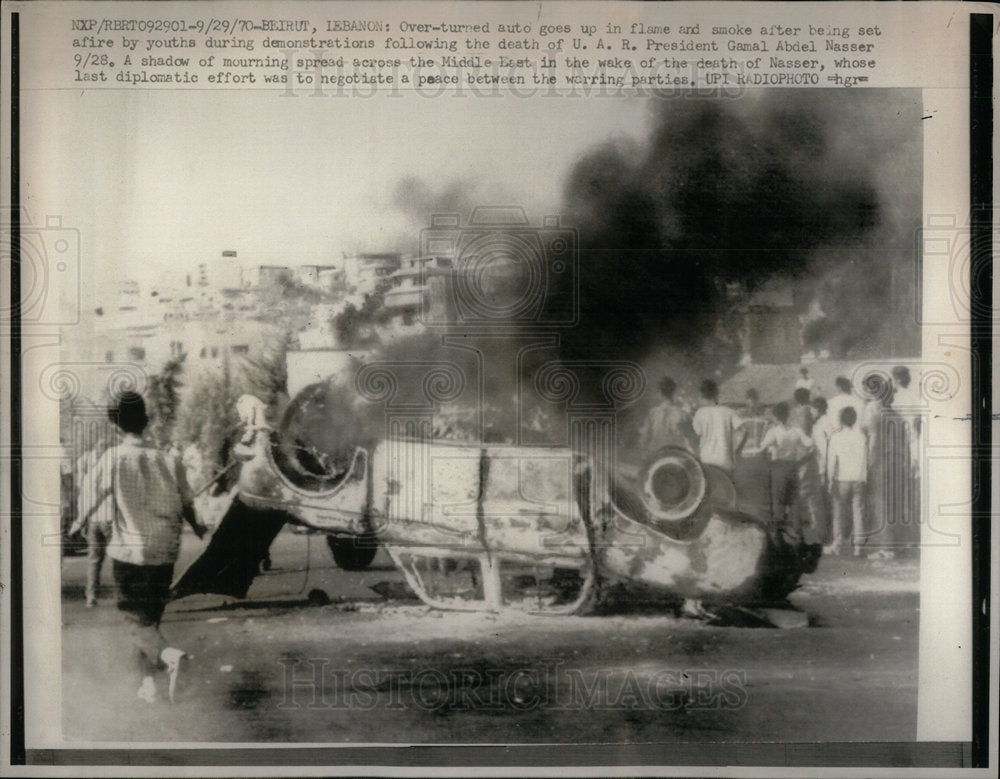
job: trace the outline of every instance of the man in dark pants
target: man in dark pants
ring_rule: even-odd
[[[793,534],[801,538],[802,532],[793,509],[798,490],[798,478],[799,462],[813,451],[814,445],[811,439],[798,427],[789,424],[789,409],[787,403],[779,403],[772,410],[778,423],[768,431],[760,447],[768,453],[771,463],[771,487],[772,519],[777,525],[786,527],[792,530]]]
[[[158,626],[168,599],[174,564],[179,552],[182,521],[186,520],[201,538],[207,530],[195,517],[190,491],[182,465],[151,446],[145,445],[141,437],[148,421],[143,398],[136,393],[125,393],[109,411],[109,416],[122,432],[122,439],[103,454],[91,474],[92,489],[83,493],[86,497],[79,514],[84,521],[110,498],[114,506],[107,551],[113,562],[113,572],[118,591],[118,607],[127,620],[142,679],[137,696],[150,703],[158,697],[154,675],[163,670],[168,671],[171,696],[183,651],[166,645]]]

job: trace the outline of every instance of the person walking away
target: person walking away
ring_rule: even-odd
[[[92,473],[92,489],[84,493],[79,515],[87,522],[106,500],[113,504],[107,554],[112,560],[114,577],[118,591],[118,608],[126,619],[141,677],[137,696],[148,703],[157,700],[156,672],[167,670],[171,700],[183,651],[167,645],[158,627],[168,599],[174,564],[178,556],[182,522],[187,521],[200,539],[207,530],[195,517],[191,495],[182,464],[143,442],[142,435],[148,423],[144,401],[138,393],[130,392],[123,394],[109,410],[109,417],[122,432],[121,442],[107,450],[98,461]]]
[[[860,556],[865,529],[866,488],[868,475],[868,448],[864,434],[856,427],[857,415],[854,408],[848,406],[842,410],[840,418],[841,426],[830,438],[827,462],[827,477],[833,503],[833,527],[831,543],[824,549],[825,553],[840,555],[843,542],[850,540],[855,558]],[[850,524],[846,521],[849,513],[851,518]]]
[[[804,541],[802,530],[798,523],[794,507],[798,491],[799,462],[813,451],[814,445],[811,439],[797,427],[789,425],[789,408],[787,403],[782,402],[777,404],[772,411],[778,423],[767,431],[761,446],[768,456],[770,461],[771,500],[772,520],[792,536]]]
[[[666,446],[680,447],[690,452],[695,452],[695,435],[690,414],[675,399],[676,383],[671,377],[664,377],[658,384],[663,401],[651,409],[639,432],[639,447],[644,454],[649,455]]]
[[[700,384],[700,392],[705,403],[694,413],[693,424],[694,430],[698,438],[699,458],[702,463],[719,467],[732,477],[736,458],[740,454],[748,436],[744,431],[734,448],[734,440],[741,421],[736,412],[718,403],[719,393],[718,386],[714,380],[706,379]]]

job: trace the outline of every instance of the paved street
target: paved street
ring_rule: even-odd
[[[102,603],[93,610],[84,607],[85,557],[63,559],[63,719],[66,738],[90,741],[389,743],[776,741],[913,740],[916,728],[918,601],[918,562],[825,558],[791,600],[810,617],[811,627],[792,629],[715,625],[653,613],[576,617],[548,617],[434,612],[413,599],[383,551],[365,572],[345,572],[335,568],[322,536],[297,535],[285,528],[272,546],[273,569],[256,580],[245,602],[201,594],[168,605],[162,629],[169,642],[194,654],[181,677],[174,705],[139,703],[127,670],[132,668],[107,569]],[[186,532],[177,574],[199,553],[202,543]]]

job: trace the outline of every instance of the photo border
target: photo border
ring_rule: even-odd
[[[615,767],[664,765],[665,756],[673,766],[756,766],[987,767],[990,759],[991,672],[991,567],[992,453],[992,353],[995,333],[992,312],[992,257],[987,252],[970,262],[970,287],[986,305],[973,307],[970,324],[972,354],[973,506],[972,540],[973,636],[972,742],[939,742],[788,744],[712,744],[709,751],[702,744],[680,745],[559,745],[359,747],[323,748],[308,747],[169,749],[25,749],[22,517],[21,332],[20,312],[15,308],[10,329],[10,538],[11,542],[9,602],[10,626],[10,733],[7,745],[10,766],[183,766],[411,767],[466,766],[555,768],[562,765]],[[970,224],[975,245],[991,246],[993,238],[993,32],[997,16],[970,12],[970,190],[973,212]],[[20,254],[19,12],[9,13],[11,200],[12,262],[9,293],[13,301],[21,295]]]

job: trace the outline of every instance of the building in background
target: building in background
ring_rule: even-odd
[[[392,326],[405,332],[408,327],[422,330],[426,324],[443,324],[448,321],[447,306],[447,296],[453,273],[452,260],[448,258],[429,256],[402,259],[400,268],[388,277],[391,285],[384,295],[384,306]]]
[[[402,262],[400,253],[387,252],[389,253],[361,253],[344,258],[345,280],[349,286],[354,288],[362,295],[374,292],[380,281],[387,279],[390,275],[401,268]]]
[[[303,264],[295,268],[294,273],[295,279],[303,285],[321,290],[330,290],[337,279],[342,278],[344,274],[342,265],[324,264]]]
[[[288,281],[294,279],[294,272],[290,266],[282,265],[254,265],[243,270],[240,278],[244,287],[257,288],[276,285],[283,280]]]

